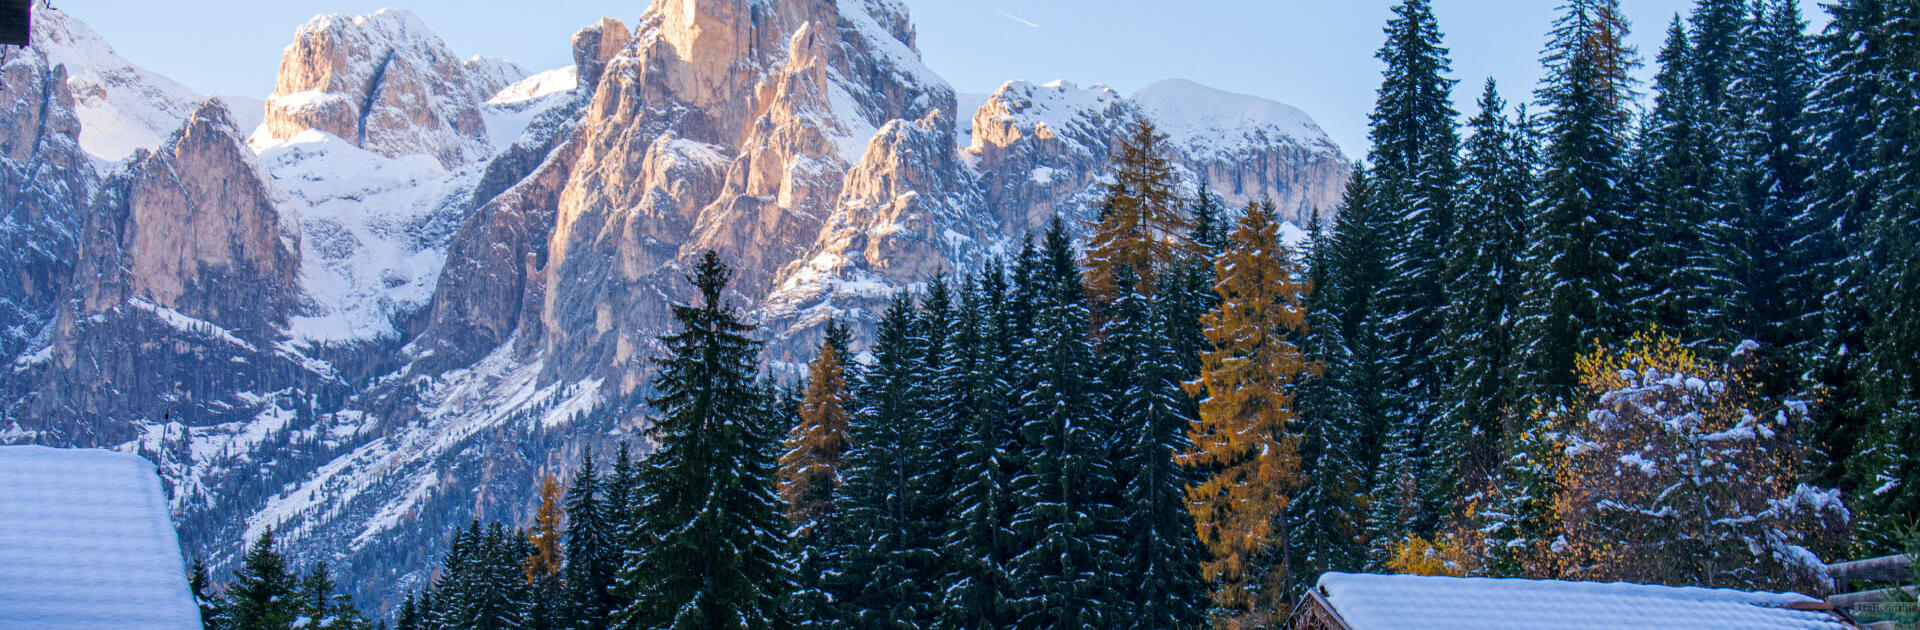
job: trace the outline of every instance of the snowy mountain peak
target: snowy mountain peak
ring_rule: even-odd
[[[1028,135],[1048,136],[1069,133],[1098,134],[1115,122],[1123,123],[1138,115],[1138,110],[1114,90],[1099,84],[1083,89],[1071,82],[1057,79],[1043,84],[1017,80],[1005,82],[974,114],[971,150],[978,152],[987,144],[1004,144]]]
[[[76,100],[75,108],[81,122],[80,143],[83,150],[98,160],[116,162],[140,149],[157,147],[202,100],[196,92],[166,77],[137,66],[120,57],[106,41],[82,21],[56,8],[35,6],[31,49],[44,55],[49,66],[64,65],[67,69],[67,83]]]
[[[1217,145],[1221,140],[1232,141],[1263,131],[1276,132],[1279,137],[1290,138],[1303,145],[1333,147],[1333,141],[1306,113],[1292,106],[1254,96],[1223,91],[1184,79],[1167,79],[1149,85],[1134,93],[1131,97],[1175,142],[1190,148],[1201,149]]]
[[[355,27],[379,33],[395,43],[428,40],[438,43],[438,38],[418,15],[410,10],[390,7],[380,9],[370,14],[355,16],[337,13],[315,15],[299,31],[318,31],[333,30],[349,23]]]
[[[262,131],[268,139],[284,141],[310,129],[328,132],[356,146],[385,156],[427,155],[450,169],[491,155],[479,106],[513,73],[461,61],[412,11],[383,9],[367,16],[318,15],[300,27],[282,57],[273,97],[269,99]]]
[[[501,58],[474,56],[463,62],[469,76],[482,93],[490,96],[530,76],[530,72],[518,64]]]

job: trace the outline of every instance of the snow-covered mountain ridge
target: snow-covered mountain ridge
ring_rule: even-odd
[[[120,58],[69,15],[41,7],[34,46],[7,59],[0,155],[0,187],[0,207],[27,208],[6,218],[0,317],[0,442],[120,447],[158,463],[188,552],[230,563],[245,537],[272,525],[300,559],[327,558],[377,602],[416,579],[468,517],[522,519],[536,477],[639,428],[625,404],[643,385],[672,301],[688,298],[684,261],[712,248],[736,268],[735,299],[763,324],[772,361],[804,358],[828,316],[869,323],[889,293],[1007,252],[1056,213],[1088,217],[1115,141],[1134,117],[1151,116],[1171,135],[1186,173],[1236,204],[1271,197],[1290,219],[1334,205],[1348,162],[1306,115],[1283,105],[1170,80],[1128,97],[1101,86],[1011,81],[989,95],[963,98],[920,60],[906,8],[896,0],[696,0],[655,4],[633,26],[605,18],[573,36],[574,66],[532,74],[501,60],[459,59],[411,12],[317,16],[297,31],[255,128],[242,128],[232,103],[202,98]]]

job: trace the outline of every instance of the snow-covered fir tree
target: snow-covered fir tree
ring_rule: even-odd
[[[1517,341],[1511,329],[1520,298],[1521,260],[1529,232],[1527,211],[1533,191],[1531,144],[1523,128],[1526,122],[1508,119],[1507,107],[1494,82],[1489,79],[1478,102],[1479,114],[1472,120],[1460,180],[1459,227],[1453,236],[1453,257],[1448,268],[1444,339],[1438,359],[1450,366],[1428,443],[1432,459],[1420,493],[1444,514],[1459,516],[1466,496],[1485,488],[1498,470],[1509,417],[1517,403]]]
[[[1007,324],[1007,286],[1003,264],[989,260],[984,272],[964,282],[952,334],[947,337],[949,362],[939,377],[945,398],[938,403],[953,429],[953,483],[941,549],[942,565],[940,585],[943,622],[953,627],[996,629],[1010,627],[1014,618],[1007,601],[1011,596],[1011,563],[1017,550],[1010,522],[1013,507],[1011,481],[1016,451],[1009,405],[1010,377],[1002,358],[1015,352],[1009,335],[1000,329]]]
[[[1866,279],[1867,347],[1873,349],[1866,366],[1866,405],[1873,410],[1874,421],[1865,429],[1857,475],[1867,483],[1863,511],[1888,517],[1867,523],[1869,540],[1878,549],[1895,549],[1902,524],[1896,515],[1920,513],[1920,457],[1913,445],[1920,444],[1920,150],[1920,53],[1920,7],[1911,2],[1891,2],[1884,21],[1863,35],[1883,41],[1889,63],[1881,80],[1887,82],[1872,107],[1872,167],[1863,174],[1875,197],[1852,257],[1853,273]]]
[[[1756,354],[1772,367],[1768,373],[1794,377],[1799,349],[1816,334],[1807,324],[1819,310],[1819,297],[1827,289],[1812,284],[1795,244],[1807,226],[1796,225],[1813,184],[1812,143],[1806,133],[1808,101],[1814,86],[1816,56],[1799,3],[1789,0],[1760,0],[1754,4],[1748,26],[1749,62],[1739,67],[1733,93],[1741,114],[1737,124],[1743,154],[1741,180],[1746,205],[1754,216],[1753,295],[1748,336],[1762,345]],[[1768,378],[1768,390],[1776,394],[1787,389],[1792,380]]]
[[[916,315],[913,297],[903,292],[895,296],[876,328],[872,354],[849,433],[851,444],[836,512],[845,531],[847,549],[842,553],[841,616],[856,628],[923,628],[937,618],[934,575],[937,548],[926,508],[930,493],[945,490],[928,485],[932,432],[921,416],[922,407],[913,396],[924,356],[916,344]]]
[[[1726,188],[1715,172],[1722,139],[1710,106],[1702,95],[1701,79],[1695,75],[1694,49],[1685,23],[1676,15],[1658,57],[1659,69],[1654,79],[1652,109],[1641,124],[1633,177],[1635,243],[1631,258],[1631,282],[1626,295],[1633,319],[1679,332],[1690,339],[1714,337],[1725,320],[1716,310],[1727,306],[1715,296],[1725,288],[1710,278],[1721,268],[1704,235],[1724,233],[1729,227],[1715,212],[1727,203]]]
[[[272,528],[267,528],[249,547],[242,564],[227,587],[225,600],[214,625],[225,630],[278,630],[289,628],[300,615],[299,602],[295,596],[298,577],[287,568],[285,558],[280,555]]]
[[[1022,352],[1019,414],[1024,464],[1014,480],[1015,511],[1010,526],[1025,548],[1014,560],[1013,589],[1018,628],[1109,626],[1119,605],[1109,587],[1119,556],[1119,542],[1111,527],[1113,506],[1102,501],[1117,494],[1102,415],[1087,304],[1074,247],[1063,221],[1056,216],[1048,231],[1038,267],[1033,270],[1037,301],[1032,331]]]
[[[428,613],[430,627],[443,629],[514,630],[524,626],[524,616],[529,603],[522,563],[532,552],[531,546],[521,533],[508,530],[497,521],[484,527],[476,519],[455,537],[433,588],[433,601]]]
[[[1456,180],[1458,176],[1458,124],[1452,98],[1451,62],[1429,0],[1404,0],[1396,4],[1385,28],[1386,40],[1376,55],[1386,65],[1370,123],[1373,211],[1380,214],[1388,269],[1381,302],[1388,356],[1392,366],[1390,386],[1404,394],[1389,411],[1389,449],[1399,469],[1392,474],[1417,479],[1426,477],[1425,438],[1448,366],[1437,359],[1444,320],[1446,267],[1456,226]],[[1418,494],[1405,493],[1400,483],[1375,489],[1397,495],[1379,502],[1391,510],[1403,505],[1413,517],[1382,522],[1384,537],[1393,538],[1408,530],[1423,532],[1433,530],[1441,506],[1428,505]]]
[[[1109,425],[1116,428],[1112,461],[1123,492],[1116,498],[1115,520],[1123,554],[1116,577],[1116,601],[1127,602],[1125,622],[1114,627],[1147,629],[1193,627],[1204,621],[1204,587],[1201,580],[1199,551],[1182,488],[1196,480],[1190,471],[1175,464],[1175,456],[1192,448],[1185,431],[1193,417],[1193,402],[1180,388],[1186,372],[1172,345],[1173,318],[1178,316],[1168,290],[1155,292],[1159,299],[1140,289],[1145,280],[1134,274],[1131,264],[1122,263],[1114,271],[1115,285],[1125,288],[1107,308],[1108,319],[1101,331],[1102,386],[1108,393]],[[1171,284],[1178,276],[1163,274],[1160,279]]]
[[[658,362],[650,405],[657,411],[648,436],[656,448],[639,470],[630,531],[624,536],[626,556],[616,584],[625,604],[611,627],[633,630],[644,628],[776,627],[782,625],[777,604],[789,589],[791,579],[781,556],[785,529],[776,489],[774,451],[778,440],[771,403],[755,381],[758,344],[749,338],[750,329],[723,295],[731,273],[711,250],[701,257],[688,280],[700,293],[702,303],[673,305],[678,330],[660,339],[669,354]]]
[[[1628,326],[1623,270],[1632,242],[1623,231],[1627,215],[1626,148],[1633,92],[1630,71],[1638,64],[1637,54],[1627,42],[1628,24],[1617,0],[1571,0],[1562,7],[1553,27],[1545,57],[1546,81],[1537,96],[1542,105],[1546,139],[1540,195],[1536,203],[1534,238],[1527,254],[1526,291],[1530,294],[1518,328],[1526,342],[1524,375],[1533,405],[1546,405],[1570,395],[1574,386],[1573,358],[1594,342],[1609,342]]]
[[[564,561],[562,571],[565,584],[565,604],[560,611],[568,626],[577,630],[599,630],[605,627],[608,615],[618,606],[611,589],[620,561],[617,539],[603,495],[603,482],[592,453],[589,449],[583,456],[565,495]]]
[[[1324,273],[1316,273],[1318,304],[1338,327],[1337,345],[1324,349],[1326,355],[1344,358],[1344,363],[1336,364],[1329,385],[1340,390],[1325,394],[1340,403],[1351,418],[1353,438],[1345,454],[1371,502],[1364,520],[1370,566],[1379,566],[1386,547],[1411,519],[1405,499],[1413,496],[1414,480],[1400,475],[1412,469],[1401,462],[1403,450],[1391,449],[1391,432],[1406,425],[1388,421],[1401,408],[1403,391],[1391,385],[1393,363],[1384,323],[1388,316],[1380,296],[1387,281],[1388,233],[1384,223],[1391,218],[1376,205],[1371,172],[1356,166],[1325,244]]]
[[[1353,373],[1353,358],[1339,327],[1338,309],[1331,296],[1332,239],[1317,211],[1309,221],[1305,261],[1310,291],[1303,301],[1307,327],[1302,349],[1307,359],[1321,369],[1299,386],[1296,401],[1299,411],[1302,483],[1287,509],[1293,544],[1300,550],[1295,561],[1295,590],[1314,584],[1320,575],[1328,571],[1357,572],[1364,566],[1363,530],[1365,515],[1360,502],[1367,492],[1365,471],[1361,466],[1359,419],[1350,398],[1355,388],[1348,380]]]

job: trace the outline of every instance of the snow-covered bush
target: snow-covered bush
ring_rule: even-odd
[[[1566,531],[1556,550],[1568,577],[1722,587],[1781,589],[1810,586],[1825,575],[1819,557],[1843,539],[1849,515],[1837,491],[1808,486],[1801,473],[1802,451],[1795,435],[1806,422],[1806,404],[1797,400],[1764,398],[1752,385],[1743,364],[1749,346],[1743,344],[1726,364],[1705,361],[1670,337],[1653,332],[1638,335],[1620,348],[1599,350],[1580,359],[1581,382],[1589,397],[1567,433],[1561,495],[1555,503]]]

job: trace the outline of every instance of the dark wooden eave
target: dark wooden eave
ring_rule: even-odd
[[[1290,614],[1286,624],[1287,630],[1353,630],[1325,598],[1319,587],[1308,590],[1306,595]]]
[[[1834,564],[1828,567],[1828,573],[1833,581],[1833,592],[1840,593],[1851,590],[1850,582],[1865,582],[1883,584],[1907,580],[1913,569],[1911,559],[1904,555],[1889,556]]]

